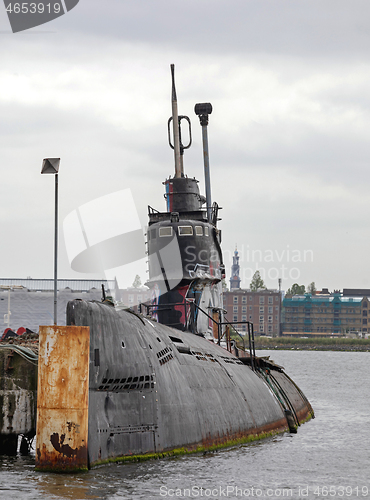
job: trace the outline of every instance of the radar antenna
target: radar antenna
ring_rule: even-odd
[[[172,88],[172,115],[168,121],[168,138],[170,147],[174,150],[175,166],[175,177],[177,178],[184,177],[183,156],[184,150],[189,148],[192,142],[191,129],[191,125],[189,117],[182,115],[178,115],[177,99],[174,74],[174,64],[171,64]],[[188,122],[189,130],[189,141],[187,145],[182,144],[181,126],[181,122],[184,118]],[[172,121],[174,144],[171,143],[171,132],[170,127]]]

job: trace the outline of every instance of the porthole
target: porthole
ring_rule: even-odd
[[[178,228],[178,232],[179,236],[186,236],[193,235],[193,227],[191,226],[179,226]]]
[[[168,237],[172,236],[172,227],[170,226],[166,226],[168,227],[163,227],[159,228],[159,237]]]

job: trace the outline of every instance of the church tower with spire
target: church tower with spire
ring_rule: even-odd
[[[234,254],[233,259],[233,263],[231,267],[230,289],[231,290],[240,289],[240,284],[241,280],[239,275],[240,269],[239,261],[239,257],[237,249],[236,248]]]

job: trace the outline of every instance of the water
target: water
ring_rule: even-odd
[[[283,366],[305,393],[315,410],[316,418],[300,427],[296,436],[287,433],[262,441],[206,455],[195,455],[154,461],[138,464],[113,464],[96,468],[84,474],[61,475],[34,472],[33,457],[0,457],[0,499],[48,499],[149,499],[172,498],[208,498],[212,499],[235,498],[286,498],[314,500],[332,498],[370,499],[370,410],[369,405],[370,369],[370,353],[295,351],[258,351],[259,355],[270,355],[273,360]]]

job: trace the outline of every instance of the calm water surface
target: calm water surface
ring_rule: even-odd
[[[215,499],[232,498],[286,498],[314,500],[328,498],[370,499],[370,406],[369,402],[370,384],[370,353],[295,351],[259,351],[258,355],[269,355],[276,362],[282,365],[307,396],[315,410],[316,418],[300,427],[297,435],[285,434],[255,443],[206,455],[198,455],[153,461],[140,464],[111,465],[98,467],[84,474],[62,475],[35,472],[33,457],[0,457],[0,499],[118,499],[205,498]]]

